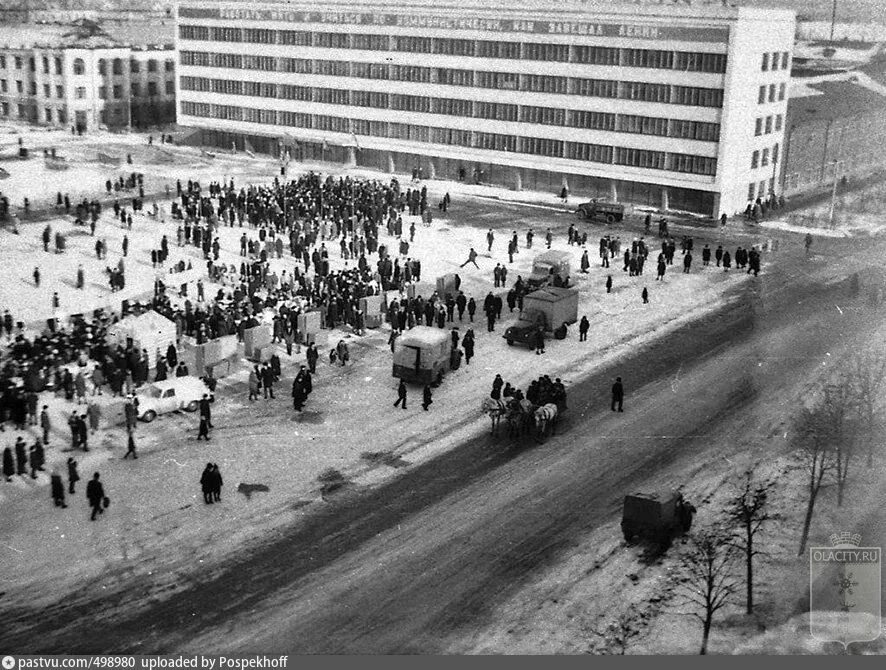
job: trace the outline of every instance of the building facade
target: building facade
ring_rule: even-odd
[[[15,46],[4,45],[0,36],[0,119],[18,120],[41,125],[72,127],[85,131],[103,125],[109,127],[140,127],[175,122],[175,57],[172,43],[137,46],[116,44],[116,40],[100,38],[70,39],[53,36],[52,40]],[[30,36],[34,29],[22,29],[23,36]]]
[[[406,4],[371,0],[355,10],[350,2],[327,0],[314,4],[262,2],[211,2],[182,0],[177,8],[178,122],[201,130],[203,143],[277,153],[284,146],[297,158],[338,161],[406,173],[418,168],[426,175],[553,191],[566,184],[573,193],[713,216],[743,211],[748,201],[774,189],[795,23],[793,12],[715,5],[624,4],[601,7],[576,0],[550,5],[531,0],[515,5],[476,0],[412,0]]]
[[[811,85],[821,94],[790,98],[786,119],[785,158],[782,168],[783,192],[788,196],[823,187],[845,176],[862,175],[886,166],[886,154],[881,150],[886,143],[886,96],[850,81],[832,81]]]

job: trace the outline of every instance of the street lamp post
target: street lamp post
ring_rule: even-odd
[[[835,207],[836,191],[837,193],[838,171],[839,161],[835,159],[833,162],[834,168],[833,182],[830,206],[829,211],[829,227],[833,227],[834,221]]]

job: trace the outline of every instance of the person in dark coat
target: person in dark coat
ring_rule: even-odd
[[[197,440],[199,441],[202,437],[205,441],[209,441],[209,424],[208,420],[205,416],[201,415],[199,421],[198,433]]]
[[[462,346],[464,350],[465,360],[466,364],[470,364],[470,360],[474,355],[474,334],[472,329],[468,329],[465,335],[462,339]]]
[[[170,343],[167,349],[166,354],[166,360],[170,369],[176,368],[178,364],[177,353],[176,348],[174,344]]]
[[[467,299],[464,294],[461,290],[455,300],[456,302],[456,308],[458,313],[458,317],[459,321],[463,321],[463,317],[467,304]]]
[[[579,341],[587,341],[587,334],[589,330],[590,325],[586,315],[583,315],[580,321],[579,326]]]
[[[155,381],[162,381],[167,380],[168,376],[168,370],[165,358],[161,356],[157,360],[155,376]]]
[[[203,394],[203,396],[199,402],[199,406],[200,416],[205,417],[207,424],[208,428],[213,428],[213,424],[211,422],[211,408],[210,399],[208,394]]]
[[[102,483],[99,481],[100,475],[96,471],[92,480],[88,483],[86,491],[86,496],[92,511],[91,520],[95,520],[97,514],[103,514],[104,509],[103,505],[105,494]]]
[[[473,322],[473,318],[476,311],[476,303],[473,297],[468,300],[467,307],[470,322]]]
[[[281,374],[281,362],[279,357],[276,353],[271,356],[270,361],[270,365],[273,375],[275,383],[280,380]]]
[[[69,494],[74,495],[75,493],[75,485],[80,479],[77,469],[77,462],[70,456],[67,461],[69,488]]]
[[[722,246],[718,246],[715,252],[715,256],[716,266],[720,268],[721,261],[723,257],[724,251]]]
[[[302,378],[302,384],[306,396],[310,395],[313,389],[312,386],[312,378],[311,374],[304,365],[302,365],[299,374]]]
[[[400,379],[397,391],[398,392],[398,396],[397,400],[393,403],[394,407],[402,405],[402,409],[406,410],[407,392],[407,388],[405,383],[403,379]]]
[[[306,352],[306,357],[310,373],[316,373],[316,365],[319,358],[319,353],[317,349],[315,344],[312,343],[308,348]]]
[[[218,464],[213,464],[212,467],[211,478],[212,476],[211,483],[212,487],[211,490],[213,502],[220,502],[221,498],[220,497],[221,488],[223,484],[223,480],[219,468]]]
[[[48,406],[44,405],[40,415],[40,427],[41,425],[43,443],[47,445],[49,444],[49,433],[51,429],[51,421],[48,412]]]
[[[303,380],[297,376],[293,381],[291,395],[293,399],[293,406],[296,411],[302,411],[306,396],[303,384]]]
[[[492,386],[492,390],[490,396],[492,399],[497,400],[501,399],[501,394],[504,382],[500,374],[496,374]]]
[[[127,459],[131,454],[134,459],[138,458],[136,451],[136,447],[134,439],[134,435],[132,431],[128,432],[127,446],[127,450],[123,458]]]
[[[544,338],[544,332],[542,327],[538,327],[534,335],[534,344],[537,356],[538,355],[545,353]]]
[[[8,447],[6,447],[3,452],[3,474],[6,480],[7,481],[11,481],[11,477],[15,474],[15,463],[12,450]]]
[[[624,391],[621,377],[617,377],[615,382],[612,387],[612,395],[611,410],[616,412],[616,405],[618,412],[623,412],[623,403]]]
[[[643,303],[644,304],[648,304],[649,301],[648,296],[648,290],[645,286],[642,291],[641,296]]]
[[[51,495],[55,506],[58,507],[66,508],[64,485],[61,475],[54,470],[51,474]]]
[[[26,445],[20,436],[16,441],[14,446],[16,459],[16,474],[21,475],[25,475],[27,470],[28,462],[26,449]]]
[[[423,392],[423,398],[422,407],[424,411],[428,411],[429,406],[432,402],[432,393],[430,385],[425,385]]]
[[[724,252],[722,258],[722,263],[724,271],[728,271],[731,266],[731,256],[728,250]]]
[[[200,481],[202,494],[203,494],[204,503],[209,504],[213,504],[213,479],[214,481],[213,466],[211,463],[207,463],[205,468],[201,475]]]
[[[265,364],[261,370],[261,382],[263,390],[264,399],[274,398],[273,385],[275,380],[273,370],[269,364]]]
[[[611,275],[608,275],[607,278],[605,286],[606,286],[606,291],[607,293],[611,293],[612,285],[613,283]]]

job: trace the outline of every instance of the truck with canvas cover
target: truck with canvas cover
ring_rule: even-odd
[[[408,382],[427,384],[439,384],[442,380],[444,373],[450,369],[451,351],[451,336],[449,331],[425,326],[417,326],[407,331],[396,340],[393,358],[393,376]]]
[[[523,309],[517,322],[505,330],[504,337],[509,345],[517,343],[533,347],[536,332],[539,327],[543,329],[545,336],[550,336],[555,330],[578,320],[578,289],[572,288],[545,287],[525,296]]]
[[[570,275],[570,261],[571,257],[570,252],[551,250],[540,254],[534,259],[531,273],[525,283],[531,288],[552,284],[556,275],[564,284]]]
[[[675,534],[682,530],[679,512],[679,507],[682,502],[682,494],[676,491],[668,491],[651,494],[647,493],[638,493],[626,496],[624,500],[623,517],[621,524],[622,531],[626,541],[631,542],[638,539],[661,543],[665,543]]]
[[[608,224],[623,221],[625,209],[623,204],[592,200],[579,205],[576,211],[578,218],[589,221],[601,220]]]

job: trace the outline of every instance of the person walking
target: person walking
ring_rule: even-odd
[[[423,398],[422,407],[424,411],[428,411],[429,406],[432,402],[432,393],[430,385],[426,384],[423,391]]]
[[[211,421],[211,408],[210,399],[208,394],[203,394],[202,398],[199,402],[199,409],[201,417],[205,417],[207,424],[208,428],[212,428],[214,427]]]
[[[540,326],[537,328],[534,336],[535,352],[538,355],[545,353],[544,338],[544,329]]]
[[[611,410],[621,412],[623,411],[623,406],[624,390],[621,377],[617,377],[615,382],[612,387],[611,391],[612,395]]]
[[[18,437],[14,445],[16,461],[16,475],[25,475],[27,471],[27,464],[28,466],[27,457],[26,446],[22,438]]]
[[[207,463],[205,468],[201,475],[200,483],[204,501],[205,504],[213,504],[213,481],[214,477],[213,472],[213,463]]]
[[[259,388],[259,384],[258,369],[255,365],[252,370],[250,370],[248,381],[248,392],[249,390],[248,398],[251,402],[258,398]]]
[[[66,508],[64,486],[62,478],[57,471],[53,470],[50,477],[51,483],[51,494],[53,502],[56,507]]]
[[[580,321],[579,326],[579,341],[582,342],[587,340],[587,334],[589,330],[589,321],[586,315],[583,315]]]
[[[49,435],[51,428],[51,420],[48,411],[48,405],[43,405],[40,416],[40,424],[42,432],[42,437],[44,445],[49,445]]]
[[[220,502],[221,498],[220,495],[223,481],[218,464],[212,464],[211,483],[212,502]]]
[[[407,406],[406,402],[407,400],[407,388],[405,383],[403,379],[400,379],[399,384],[397,389],[398,397],[394,403],[394,407],[400,406],[402,403],[402,409],[406,410]]]
[[[270,365],[266,363],[261,370],[261,379],[264,399],[274,399],[273,385],[275,381],[273,371]]]
[[[692,261],[692,254],[687,251],[683,258],[683,273],[689,274]]]
[[[462,346],[464,353],[466,365],[470,364],[470,360],[474,355],[474,347],[475,345],[473,328],[468,330],[462,339]]]
[[[488,232],[487,231],[486,239],[488,247],[488,252],[491,252],[492,247],[494,240],[494,234],[492,229],[490,228]]]
[[[606,286],[606,291],[607,293],[611,293],[613,283],[612,276],[608,274],[607,278],[605,286]]]
[[[77,467],[78,465],[76,461],[72,456],[67,459],[68,480],[69,484],[68,491],[70,495],[75,495],[75,485],[80,479]]]
[[[86,491],[86,496],[92,511],[90,519],[94,521],[97,514],[103,514],[105,505],[105,492],[101,482],[99,473],[95,472],[92,480],[88,483]]]
[[[133,431],[128,431],[127,450],[123,458],[125,459],[132,455],[133,459],[137,459],[136,447],[134,439],[134,435]]]
[[[648,291],[646,287],[644,287],[642,291],[641,296],[643,304],[648,304],[649,302],[648,295]]]
[[[16,469],[12,450],[8,447],[6,447],[3,452],[3,474],[7,482],[11,481],[12,476],[15,475]]]
[[[205,441],[209,441],[209,423],[206,417],[201,414],[199,422],[198,434],[197,438],[198,442],[202,437]]]

